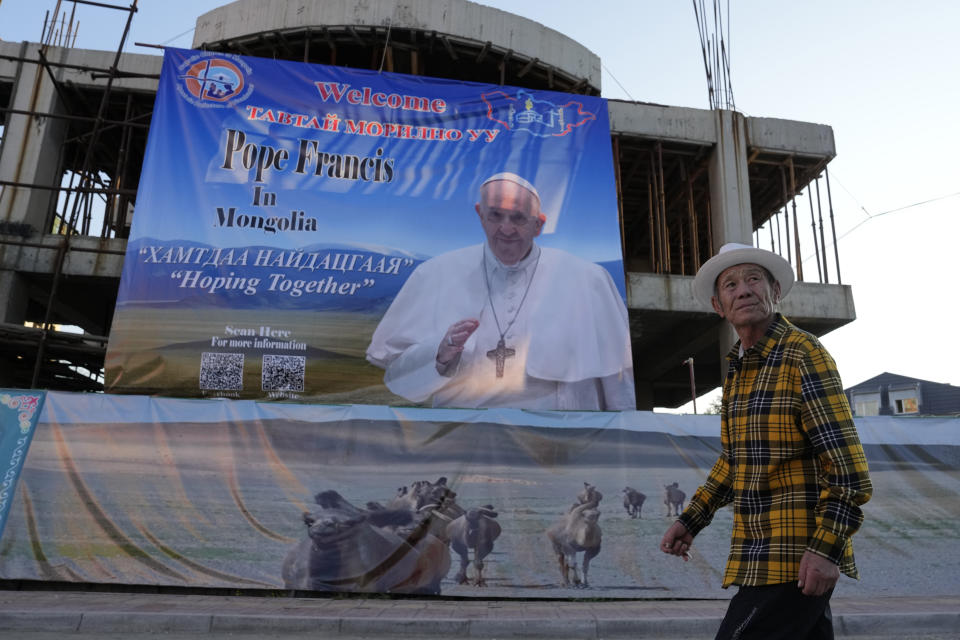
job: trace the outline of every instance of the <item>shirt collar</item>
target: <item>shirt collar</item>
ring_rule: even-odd
[[[792,325],[782,314],[776,313],[773,320],[770,324],[761,338],[753,346],[743,351],[741,343],[739,339],[727,355],[728,360],[735,361],[739,360],[742,356],[752,353],[757,353],[761,358],[765,358],[778,342],[784,334]]]
[[[483,246],[486,267],[488,276],[492,277],[500,271],[507,273],[514,271],[525,271],[534,264],[535,264],[542,250],[534,243],[531,249],[527,256],[515,265],[508,266],[504,264],[495,256],[486,241]]]

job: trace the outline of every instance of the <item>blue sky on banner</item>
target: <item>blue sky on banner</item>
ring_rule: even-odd
[[[960,120],[952,114],[960,100],[960,57],[953,51],[960,14],[960,3],[929,1],[906,4],[892,0],[810,0],[800,3],[741,0],[731,4],[729,51],[737,109],[750,115],[824,123],[834,127],[838,155],[830,166],[843,283],[852,284],[858,320],[824,337],[848,386],[887,371],[960,386],[960,342],[945,338],[938,325],[960,316],[960,299],[954,292],[956,238],[960,236],[960,174],[957,170],[956,149],[960,147]],[[576,40],[601,57],[603,97],[702,108],[709,106],[699,39],[691,3],[671,1],[596,0],[587,6],[580,0],[483,0],[483,4],[535,20]],[[197,16],[224,4],[224,0],[144,0],[134,20],[126,51],[154,54],[155,50],[134,46],[135,41],[189,48]],[[55,1],[6,0],[0,7],[0,39],[39,41],[45,11],[53,9]],[[81,30],[75,45],[92,49],[115,49],[123,28],[122,15],[93,7],[77,7]],[[806,257],[805,269],[815,269],[815,257]]]
[[[189,238],[225,248],[257,244],[292,250],[319,241],[408,252],[425,259],[446,250],[479,242],[483,235],[473,207],[482,180],[507,169],[527,177],[540,190],[549,223],[540,241],[600,263],[619,260],[619,233],[606,110],[601,99],[537,92],[536,97],[508,87],[454,82],[265,59],[239,58],[246,84],[234,100],[212,106],[188,95],[189,69],[204,60],[188,50],[169,49],[146,158],[139,208],[152,214],[135,218],[131,237],[183,241],[185,229],[197,232]],[[295,223],[317,221],[317,233],[267,232],[242,225],[217,222],[219,208],[232,209],[239,215],[294,217]],[[564,110],[567,133],[513,122],[509,130],[493,120],[507,120],[509,107],[522,111],[526,100],[535,110]],[[370,179],[331,179],[320,153],[371,159]],[[431,111],[373,106],[376,97],[422,98],[441,107]],[[388,125],[410,125],[387,136],[351,133],[351,123],[363,123],[375,134]],[[275,194],[276,206],[257,206],[267,194]],[[329,113],[337,116],[336,130],[325,130],[328,119]],[[442,141],[417,137],[443,135]],[[288,117],[292,124],[274,122]]]

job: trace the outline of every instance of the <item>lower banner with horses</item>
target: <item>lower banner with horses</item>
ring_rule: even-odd
[[[458,410],[192,400],[49,392],[27,455],[0,544],[0,579],[105,584],[362,593],[397,593],[476,597],[598,597],[631,598],[724,597],[719,585],[729,542],[732,515],[724,508],[696,540],[689,563],[659,552],[658,542],[674,516],[705,477],[719,453],[719,417],[638,412],[529,412],[514,410]],[[864,580],[843,582],[847,593],[923,593],[954,582],[960,565],[957,555],[960,483],[956,419],[857,419],[877,489],[854,544]],[[905,542],[923,538],[922,549]]]

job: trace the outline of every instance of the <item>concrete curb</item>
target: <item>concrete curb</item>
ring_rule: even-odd
[[[286,601],[227,598],[174,598],[166,597],[23,593],[6,594],[0,614],[0,630],[10,633],[34,631],[94,636],[125,634],[256,635],[283,634],[287,636],[423,638],[448,639],[570,639],[613,640],[643,638],[711,638],[719,625],[725,605],[721,602],[634,602],[615,607],[603,602],[485,602],[294,600]],[[952,637],[960,627],[960,598],[951,597],[928,599],[917,596],[879,600],[867,599],[834,604],[834,626],[838,639],[905,638],[921,636]]]
[[[83,614],[78,612],[66,612],[60,613],[56,612],[16,611],[0,611],[0,629],[11,631],[39,631],[62,632],[75,632],[79,630]]]
[[[640,637],[663,638],[684,638],[693,637],[712,638],[719,627],[722,617],[691,617],[687,618],[627,620],[598,620],[596,638],[636,638]]]
[[[469,621],[469,633],[467,637],[474,638],[495,638],[499,639],[532,638],[555,638],[559,639],[580,638],[596,638],[596,621],[590,620],[559,620],[555,618],[547,619],[517,619],[477,619]]]
[[[854,638],[858,636],[885,637],[893,638],[914,635],[921,633],[942,634],[956,633],[960,637],[960,613],[913,613],[896,612],[892,613],[852,613],[834,616],[834,628],[837,636]]]
[[[127,633],[250,633],[321,634],[326,637],[351,636],[520,639],[525,638],[595,638],[608,639],[651,637],[708,637],[718,629],[720,617],[702,617],[659,619],[588,619],[524,618],[480,619],[473,618],[432,619],[295,616],[191,613],[123,612],[64,612],[0,611],[0,628],[9,631],[40,631],[91,634]],[[838,637],[878,636],[893,637],[921,633],[950,633],[960,629],[960,613],[851,613],[835,616],[834,625]]]
[[[315,616],[263,616],[243,614],[218,614],[212,616],[210,620],[210,632],[215,633],[285,633],[290,634],[299,633],[320,634],[324,637],[334,636],[340,633],[340,620],[332,618],[319,618]]]
[[[0,612],[0,629],[7,631],[42,631],[97,635],[123,633],[187,633],[200,635],[214,633],[274,633],[353,637],[468,638],[526,639],[632,638],[645,637],[668,638],[707,637],[714,633],[720,622],[720,618],[693,618],[650,620],[640,619],[586,619],[524,618],[482,619],[475,618],[419,619],[254,615],[182,613],[118,612],[56,613],[21,611]]]
[[[209,633],[212,616],[208,614],[180,614],[145,612],[117,612],[91,611],[83,614],[78,631],[84,633],[98,634],[117,633]]]

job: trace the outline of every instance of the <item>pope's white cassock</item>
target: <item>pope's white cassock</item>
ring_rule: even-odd
[[[448,252],[425,261],[411,274],[377,327],[366,355],[370,362],[385,369],[384,383],[392,392],[414,402],[432,401],[434,407],[507,407],[533,409],[586,410],[631,410],[636,408],[627,311],[610,275],[601,267],[560,250],[534,246],[527,257],[514,266],[503,266],[485,243]],[[479,319],[479,326],[466,342],[458,365],[442,375],[435,364],[438,348],[451,324],[469,318]],[[503,359],[503,377],[498,377],[495,353],[502,331],[506,347],[515,352]]]

